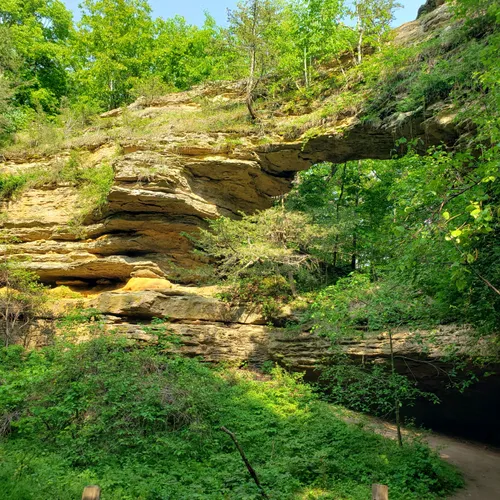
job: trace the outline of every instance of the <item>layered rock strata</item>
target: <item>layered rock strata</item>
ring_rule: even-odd
[[[268,326],[260,308],[242,304],[236,305],[224,302],[217,298],[217,289],[213,287],[190,287],[173,285],[165,279],[133,278],[126,286],[118,290],[105,292],[83,299],[59,300],[53,303],[53,313],[56,317],[64,315],[68,308],[77,306],[99,311],[104,319],[104,330],[111,334],[122,335],[139,342],[156,343],[157,339],[153,318],[166,320],[163,326],[180,340],[178,350],[186,356],[199,357],[208,362],[230,362],[236,364],[262,365],[265,361],[272,361],[296,370],[312,373],[328,362],[337,349],[361,361],[372,361],[390,357],[389,337],[386,332],[371,333],[363,331],[353,338],[343,338],[336,343],[313,332],[282,329]],[[431,331],[411,331],[403,328],[393,332],[393,344],[399,371],[409,373],[419,378],[440,378],[443,362],[453,345],[456,354],[483,354],[481,345],[470,346],[469,330],[448,324]],[[40,335],[35,341],[40,345],[48,340]]]
[[[364,158],[389,159],[394,150],[394,138],[405,135],[412,129],[429,144],[444,141],[453,143],[458,136],[445,109],[430,119],[420,116],[397,117],[376,126],[353,122],[347,129],[311,139],[307,142],[282,143],[224,154],[214,151],[193,154],[191,148],[183,153],[171,151],[160,142],[152,144],[138,144],[116,158],[108,145],[86,156],[87,167],[91,168],[98,162],[109,161],[113,167],[115,178],[102,210],[80,223],[74,220],[82,204],[76,189],[63,183],[27,190],[14,200],[0,202],[1,219],[0,226],[11,243],[0,247],[0,254],[10,253],[26,260],[28,265],[45,283],[61,283],[79,280],[92,285],[100,278],[123,283],[137,271],[147,270],[159,276],[179,277],[173,269],[193,269],[200,261],[190,253],[191,245],[185,234],[195,234],[198,228],[206,225],[205,220],[222,216],[237,217],[240,212],[250,213],[271,207],[276,199],[289,191],[295,174],[317,162],[328,161],[335,163]],[[21,172],[34,168],[51,168],[44,162],[0,164],[0,171]],[[62,161],[60,156],[52,161]]]
[[[184,235],[192,235],[209,220],[221,216],[238,217],[241,212],[250,213],[268,208],[291,189],[295,174],[319,162],[341,163],[351,160],[391,158],[395,151],[395,140],[401,137],[416,139],[423,151],[430,145],[444,143],[452,147],[464,132],[454,121],[455,111],[442,103],[406,113],[395,113],[378,120],[362,121],[358,115],[347,112],[327,126],[316,136],[288,143],[274,131],[264,139],[255,128],[245,128],[243,115],[238,123],[221,126],[213,109],[225,113],[244,102],[245,82],[219,82],[154,99],[141,98],[125,110],[117,109],[101,115],[101,122],[87,130],[60,152],[43,158],[29,156],[26,152],[4,153],[0,173],[58,172],[71,158],[72,152],[78,151],[82,168],[93,168],[104,163],[110,164],[114,172],[114,180],[104,205],[83,219],[76,217],[85,207],[85,201],[76,188],[56,176],[48,184],[25,190],[12,201],[0,200],[0,228],[2,240],[10,244],[0,246],[0,255],[17,255],[48,284],[76,284],[89,287],[103,281],[118,284],[138,275],[166,277],[186,282],[194,279],[191,271],[200,265],[199,258],[191,253],[191,243]],[[451,10],[439,0],[429,0],[425,8],[426,14],[396,30],[394,44],[407,46],[437,35],[445,24],[450,29]],[[205,109],[200,103],[210,103]]]
[[[13,199],[0,201],[1,255],[19,258],[46,283],[102,292],[92,304],[106,315],[109,325],[143,338],[138,322],[157,317],[169,317],[173,328],[186,339],[184,350],[193,355],[203,353],[210,360],[227,357],[232,349],[236,358],[259,362],[269,359],[279,359],[299,369],[315,367],[330,343],[307,332],[294,336],[267,328],[259,311],[228,305],[193,288],[166,286],[165,277],[180,282],[193,283],[203,263],[192,251],[191,237],[210,220],[221,216],[234,217],[271,207],[277,199],[291,190],[295,174],[319,162],[342,163],[349,160],[390,159],[394,153],[396,139],[402,137],[419,139],[422,148],[435,144],[454,145],[463,132],[454,121],[455,111],[442,103],[408,113],[395,113],[379,120],[363,121],[356,115],[348,114],[327,126],[316,136],[288,142],[274,134],[264,142],[257,132],[215,131],[204,125],[204,110],[216,107],[221,113],[243,101],[245,82],[231,83],[223,82],[169,95],[153,100],[140,99],[125,110],[119,109],[103,114],[98,128],[113,131],[102,136],[88,130],[90,137],[54,155],[43,158],[31,158],[25,154],[6,154],[0,168],[1,173],[61,172],[78,146],[80,168],[91,169],[105,163],[113,167],[114,179],[103,206],[79,218],[87,202],[76,187],[53,175],[46,184],[36,184]],[[450,20],[450,12],[439,2],[429,2],[429,13],[397,30],[394,44],[409,45],[429,36]],[[361,338],[344,347],[351,355],[386,356],[386,339]],[[150,280],[144,289],[122,288],[130,278]],[[139,133],[133,130],[135,122],[146,128]],[[178,128],[179,118],[192,124]],[[211,103],[207,109],[202,106],[203,101]]]

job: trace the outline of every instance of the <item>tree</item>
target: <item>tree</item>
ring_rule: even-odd
[[[8,26],[0,23],[0,70],[2,74],[9,73],[16,73],[19,69],[20,61],[13,42],[11,30]]]
[[[384,365],[354,363],[341,349],[337,349],[333,365],[322,376],[330,390],[330,396],[337,404],[345,404],[357,410],[373,412],[386,417],[393,414],[396,423],[398,443],[402,446],[401,420],[400,413],[403,404],[413,406],[417,397],[425,397],[437,403],[437,397],[430,393],[425,393],[418,389],[417,385],[406,377],[397,373],[393,343],[393,333],[403,326],[408,329],[417,328],[432,320],[432,314],[427,297],[407,284],[388,282],[371,282],[367,274],[353,273],[349,277],[341,279],[334,285],[326,288],[319,293],[313,306],[313,317],[316,321],[316,331],[332,339],[334,346],[339,347],[339,340],[343,337],[357,338],[366,331],[373,332],[377,331],[388,336],[389,344],[388,362]],[[348,384],[350,394],[344,394]]]
[[[324,252],[322,260],[329,265],[332,276],[324,282],[329,282],[330,278],[344,276],[357,268],[371,269],[373,273],[380,262],[384,262],[391,253],[388,248],[383,221],[390,209],[390,203],[387,199],[391,177],[391,166],[385,162],[366,160],[361,162],[348,162],[342,165],[324,163],[316,165],[307,171],[298,174],[298,181],[286,201],[286,208],[306,213],[312,217],[313,223],[329,229],[335,233],[333,240],[323,246]],[[385,182],[380,181],[379,175],[384,177]]]
[[[238,66],[238,55],[227,42],[227,30],[219,27],[211,16],[206,13],[203,27],[189,25],[181,15],[167,20],[158,19],[155,24],[156,34],[154,43],[153,66],[151,70],[155,75],[160,76],[163,81],[177,89],[184,90],[195,84],[214,78],[229,78],[234,75],[240,76],[234,66]]]
[[[254,121],[257,117],[253,105],[255,90],[258,84],[271,68],[277,54],[275,43],[279,30],[279,18],[282,8],[280,4],[272,0],[246,0],[238,3],[236,9],[228,12],[230,31],[234,36],[237,44],[247,55],[248,73],[246,96],[246,103],[250,116]]]
[[[34,274],[24,269],[19,265],[13,262],[5,261],[0,264],[0,337],[5,347],[21,339],[26,347],[29,340],[29,332],[30,326],[34,323],[42,308],[45,298],[43,292],[43,286],[38,283]]]
[[[149,73],[154,36],[154,26],[151,16],[151,8],[145,0],[84,0],[81,6],[83,10],[75,45],[76,55],[75,62],[76,68],[75,81],[84,87],[83,93],[96,99],[103,107],[109,109],[119,106],[128,100],[130,96],[129,92],[135,78],[141,78]]]
[[[290,4],[292,31],[289,35],[298,53],[301,63],[305,88],[310,85],[312,78],[312,70],[315,61],[320,61],[325,57],[337,57],[340,48],[337,44],[340,33],[343,29],[340,20],[345,14],[345,8],[343,0],[301,0]]]
[[[357,45],[357,61],[359,65],[362,61],[363,53],[363,44],[368,43],[373,46],[381,48],[384,37],[390,30],[390,24],[394,19],[394,10],[403,6],[395,0],[355,0],[350,10],[350,15],[356,22],[356,31],[358,36]]]
[[[310,216],[297,212],[285,211],[284,207],[277,207],[256,214],[245,216],[240,220],[233,220],[225,217],[212,221],[208,230],[201,230],[197,245],[217,263],[219,276],[232,280],[248,277],[273,277],[280,276],[289,282],[290,289],[295,292],[295,280],[301,277],[307,281],[314,273],[324,251],[324,247],[331,241],[332,237],[327,228],[313,224]]]
[[[10,30],[7,26],[0,25],[0,139],[11,131],[12,126],[10,116],[13,106],[15,91],[15,82],[19,67],[19,59],[12,42]]]
[[[9,56],[10,60],[16,58],[21,61],[16,72],[16,77],[22,85],[16,85],[15,96],[19,104],[24,104],[36,108],[42,108],[45,112],[56,113],[62,97],[68,93],[68,74],[67,69],[69,58],[69,41],[73,32],[72,15],[60,0],[32,0],[27,2],[19,0],[7,0],[1,3],[0,12],[0,26],[4,35],[11,40],[11,45],[15,53]],[[1,46],[6,42],[2,41]]]

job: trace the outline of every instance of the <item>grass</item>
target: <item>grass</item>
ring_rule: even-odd
[[[343,119],[357,115],[363,109],[363,105],[366,98],[365,92],[359,92],[345,91],[334,95],[321,102],[318,107],[309,113],[291,116],[281,119],[274,119],[273,124],[277,133],[278,133],[286,140],[295,140],[302,137],[306,138],[325,132],[331,124],[336,124]]]
[[[239,145],[242,137],[255,136],[255,140],[261,140],[265,135],[261,125],[254,123],[250,120],[244,103],[232,101],[220,103],[198,98],[192,108],[174,107],[164,110],[160,109],[145,113],[124,108],[119,117],[103,119],[95,117],[90,125],[86,122],[80,124],[72,122],[70,128],[63,119],[55,122],[50,122],[38,117],[23,131],[16,134],[12,143],[3,150],[4,156],[16,158],[46,157],[65,150],[92,150],[104,144],[147,139],[154,140],[169,136],[171,144],[196,145],[201,140],[196,134],[207,135],[208,145],[219,151],[228,151]]]
[[[167,357],[159,348],[133,349],[124,339],[99,337],[78,345],[58,345],[29,353],[16,346],[0,351],[0,426],[4,436],[0,442],[0,489],[7,498],[14,500],[48,497],[67,500],[80,498],[83,485],[91,483],[100,484],[106,499],[259,499],[259,495],[229,437],[217,430],[222,424],[235,432],[270,497],[277,499],[364,499],[369,497],[371,484],[377,482],[389,484],[392,499],[430,499],[444,496],[462,484],[459,474],[421,443],[412,442],[399,449],[396,443],[343,420],[340,410],[319,401],[298,376],[275,369],[264,379],[245,371],[230,369],[211,369],[196,360]]]
[[[243,103],[234,102],[227,104],[215,104],[205,101],[200,101],[200,109],[195,111],[182,110],[171,112],[160,116],[157,124],[166,126],[174,132],[205,133],[216,133],[220,132],[229,133],[235,133],[246,132],[254,130],[255,126],[248,118],[248,111]]]
[[[95,167],[86,169],[82,175],[82,182],[80,191],[84,206],[83,211],[84,214],[89,214],[93,211],[100,210],[107,202],[107,197],[113,183],[114,177],[114,172],[112,167],[109,163],[105,162]]]

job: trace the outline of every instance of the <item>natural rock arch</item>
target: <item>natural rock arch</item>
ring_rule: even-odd
[[[115,173],[115,179],[101,216],[95,220],[87,220],[77,235],[71,226],[77,198],[71,188],[64,186],[29,190],[15,201],[3,206],[8,216],[1,224],[18,243],[11,245],[10,252],[28,258],[27,265],[46,283],[94,283],[102,279],[123,282],[135,274],[146,273],[177,278],[169,271],[172,263],[181,268],[192,268],[198,261],[191,255],[189,242],[181,233],[193,234],[207,219],[222,216],[237,217],[240,212],[249,213],[271,207],[277,198],[290,191],[295,174],[316,163],[326,161],[338,164],[351,160],[390,159],[396,151],[396,139],[403,137],[414,140],[423,153],[428,146],[442,143],[452,147],[460,137],[461,131],[454,125],[452,112],[443,105],[427,111],[429,118],[423,111],[394,115],[378,123],[364,123],[354,118],[306,141],[283,142],[225,154],[211,148],[192,147],[193,137],[186,137],[186,146],[177,146],[174,150],[154,141],[125,145],[121,155],[111,159]],[[105,145],[93,155],[100,159],[112,149]],[[40,166],[50,163],[51,159],[39,161]]]

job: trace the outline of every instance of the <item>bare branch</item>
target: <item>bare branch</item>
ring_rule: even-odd
[[[236,438],[235,434],[225,427],[223,426],[219,429],[230,436],[240,454],[241,457],[246,467],[258,488],[263,498],[269,499],[268,495],[265,492],[263,488],[255,471],[249,462],[242,448]]]

